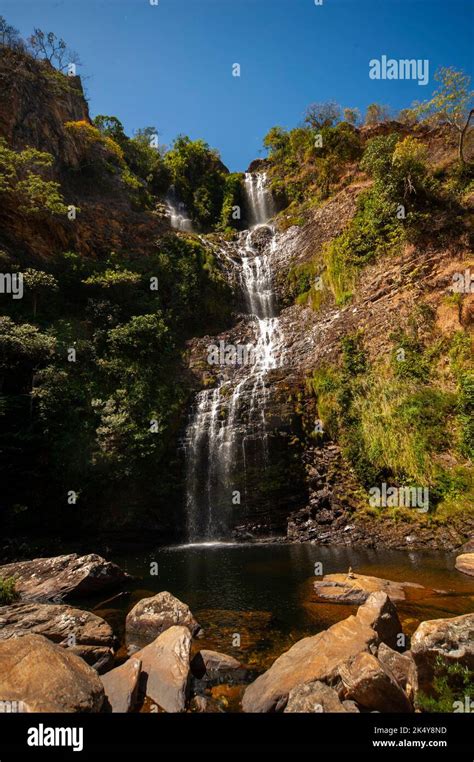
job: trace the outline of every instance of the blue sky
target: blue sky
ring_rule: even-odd
[[[0,13],[26,37],[36,26],[64,37],[70,47],[78,52],[83,64],[81,68],[92,116],[99,113],[115,115],[123,122],[128,135],[141,126],[156,125],[161,141],[168,145],[179,132],[205,140],[220,151],[223,161],[232,171],[244,171],[252,159],[262,155],[262,138],[275,123],[291,128],[300,122],[306,106],[313,101],[335,100],[345,106],[357,106],[362,110],[374,100],[389,105],[395,110],[429,96],[436,85],[432,76],[439,65],[452,65],[473,75],[473,48],[474,0],[323,0],[323,6],[316,6],[314,0],[159,0],[155,7],[147,0],[0,0]],[[369,79],[369,60],[382,57],[429,59],[430,83],[421,87],[416,81],[376,80]],[[241,78],[231,76],[234,62],[241,64]]]

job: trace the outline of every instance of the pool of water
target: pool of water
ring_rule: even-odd
[[[346,548],[319,547],[311,544],[212,544],[159,548],[152,552],[117,555],[111,558],[136,578],[129,585],[126,594],[94,605],[95,612],[107,619],[122,638],[125,614],[139,599],[167,590],[187,604],[204,629],[204,637],[196,644],[233,655],[257,671],[263,671],[285,650],[302,637],[316,633],[354,612],[357,607],[314,600],[313,589],[315,563],[322,563],[323,573],[345,572],[351,567],[354,572],[368,574],[394,580],[420,583],[428,589],[417,600],[396,604],[405,632],[410,635],[422,619],[450,617],[474,610],[474,579],[455,571],[453,554],[365,550]],[[122,656],[127,655],[123,645]]]

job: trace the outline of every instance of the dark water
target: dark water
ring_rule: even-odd
[[[405,632],[410,635],[422,619],[450,617],[474,610],[474,579],[455,571],[453,554],[433,553],[411,553],[319,547],[310,544],[226,545],[219,544],[158,549],[154,552],[113,557],[114,561],[138,578],[130,584],[128,595],[95,606],[95,610],[110,621],[116,631],[123,630],[124,614],[141,598],[166,590],[188,604],[205,631],[204,639],[199,641],[200,647],[208,647],[231,654],[260,671],[268,667],[277,656],[302,637],[316,633],[355,611],[357,607],[330,603],[315,602],[312,592],[315,562],[322,562],[324,574],[347,571],[350,565],[354,571],[399,581],[416,582],[428,588],[416,600],[396,604]],[[153,562],[158,564],[158,576],[149,573]]]

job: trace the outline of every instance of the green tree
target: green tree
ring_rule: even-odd
[[[304,122],[313,130],[320,130],[324,127],[332,127],[341,119],[341,109],[339,105],[331,100],[327,102],[318,102],[310,104],[306,110]]]
[[[414,105],[419,116],[430,119],[435,122],[448,125],[458,136],[458,154],[461,162],[465,164],[464,149],[465,139],[470,128],[470,121],[474,114],[473,103],[473,93],[470,89],[471,78],[466,74],[452,67],[440,67],[435,74],[435,78],[440,84],[430,100],[420,104]]]
[[[344,121],[354,126],[360,125],[361,117],[360,112],[358,108],[345,108],[343,113]]]
[[[53,293],[58,290],[58,283],[54,276],[43,271],[30,268],[27,268],[24,272],[23,277],[26,293],[32,296],[33,316],[36,317],[38,300],[41,296]]]
[[[375,103],[372,103],[367,107],[365,119],[365,124],[371,126],[387,121],[389,117],[389,111],[387,106]]]
[[[39,151],[29,147],[20,151],[15,151],[9,148],[5,140],[0,137],[0,192],[13,197],[17,203],[20,211],[31,214],[35,214],[47,211],[58,214],[66,214],[68,210],[64,202],[60,189],[60,183],[43,179],[42,172],[53,164],[53,157],[48,153]]]

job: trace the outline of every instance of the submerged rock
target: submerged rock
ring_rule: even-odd
[[[39,558],[34,560],[11,563],[0,567],[0,577],[5,578],[12,577],[16,578],[16,589],[20,594],[22,600],[50,601],[55,600],[59,602],[68,596],[80,597],[94,594],[126,580],[129,576],[116,565],[95,554],[80,556],[76,554],[71,554],[48,558]]]
[[[193,637],[199,634],[201,627],[186,604],[182,602],[166,590],[152,597],[142,599],[131,609],[126,618],[126,633],[127,643],[141,647],[150,643],[170,627],[178,625],[187,627]]]
[[[391,672],[372,654],[365,652],[357,655],[354,659],[340,667],[339,672],[344,688],[344,697],[353,700],[360,706],[370,711],[391,712],[412,712],[413,709],[406,695]]]
[[[413,686],[416,693],[421,691],[428,695],[433,695],[433,680],[436,670],[436,662],[438,658],[447,665],[459,664],[466,667],[470,670],[474,670],[474,613],[471,613],[452,618],[423,621],[412,636],[411,641],[411,652],[415,665],[413,672]]]
[[[397,582],[376,577],[357,574],[338,574],[324,575],[323,580],[314,582],[314,587],[317,597],[339,603],[360,605],[365,602],[371,593],[380,591],[385,593],[395,602],[404,601],[407,596],[407,591],[424,591],[423,586],[415,583]]]
[[[42,635],[79,656],[98,671],[106,670],[113,663],[114,647],[114,637],[111,627],[102,619],[92,613],[64,605],[60,605],[30,602],[14,604],[0,608],[0,641],[23,636],[30,633]]]
[[[312,682],[300,685],[290,691],[287,704],[284,710],[285,713],[319,713],[323,712],[346,713],[349,711],[342,703],[339,698],[338,694],[334,689],[319,681]]]
[[[139,682],[141,671],[141,660],[134,657],[132,657],[123,664],[107,673],[101,677],[108,703],[113,713],[126,713],[132,710],[136,703],[139,686]]]
[[[189,661],[191,642],[191,634],[188,628],[184,626],[172,626],[163,632],[158,638],[134,655],[135,659],[141,660],[145,694],[167,712],[181,712],[185,710],[189,687],[190,669]]]
[[[474,576],[474,552],[469,552],[458,555],[455,562],[455,568],[459,571],[467,575]]]
[[[104,701],[104,690],[99,676],[83,659],[56,645],[42,635],[29,634],[18,638],[11,638],[0,643],[0,695],[2,700],[23,701],[30,712],[100,712]]]
[[[233,657],[222,653],[206,649],[201,649],[193,658],[191,662],[191,670],[194,676],[200,679],[206,678],[210,680],[219,679],[225,676],[229,676],[239,671],[244,672],[244,669],[240,662]]]

